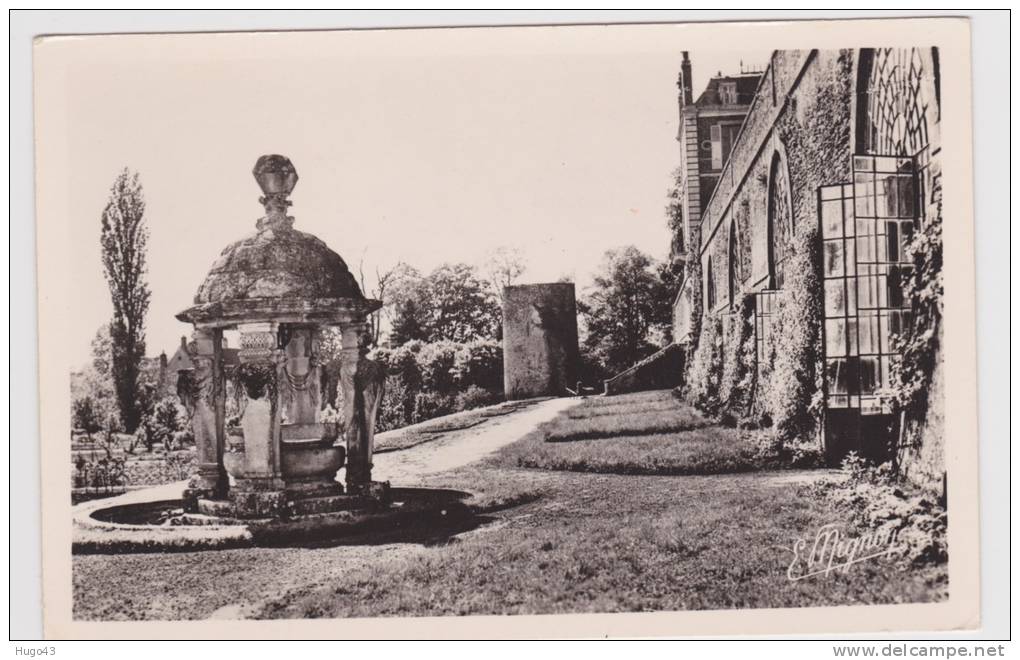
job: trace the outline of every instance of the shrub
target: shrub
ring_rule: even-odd
[[[897,476],[891,462],[873,466],[852,451],[842,463],[843,481],[825,486],[825,494],[839,506],[849,512],[852,522],[870,531],[893,532],[901,548],[903,559],[914,566],[944,562],[948,559],[947,540],[947,513],[932,496],[901,481]]]
[[[414,411],[412,417],[411,423],[416,423],[452,413],[455,409],[455,400],[453,396],[429,391],[425,392],[419,392],[415,395],[414,402]]]
[[[91,442],[93,434],[101,430],[101,421],[98,410],[90,396],[84,396],[74,401],[73,406],[73,425],[85,433]]]
[[[423,390],[442,395],[448,395],[455,392],[454,367],[460,345],[450,341],[440,341],[432,343],[425,344],[417,356],[417,362],[421,377],[421,385]]]
[[[377,432],[382,432],[410,425],[414,414],[415,395],[407,386],[400,375],[389,375],[386,380],[383,397],[380,406],[377,422]]]
[[[456,351],[453,368],[453,375],[459,389],[465,393],[472,387],[478,388],[492,392],[500,392],[503,388],[503,356],[501,343],[494,340],[477,340],[459,345]]]
[[[463,411],[490,405],[500,402],[503,398],[501,394],[482,388],[476,385],[470,385],[466,390],[456,395],[455,400],[455,409],[458,411]]]
[[[156,405],[152,420],[151,431],[153,436],[149,442],[161,442],[166,450],[172,450],[175,434],[183,429],[182,418],[177,401],[167,396]]]

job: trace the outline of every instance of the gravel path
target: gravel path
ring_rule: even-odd
[[[373,480],[390,481],[394,485],[405,485],[427,475],[454,469],[474,462],[521,438],[542,423],[551,419],[561,411],[577,404],[577,399],[562,398],[541,401],[522,411],[491,418],[480,425],[446,434],[440,439],[404,450],[379,454],[374,457]]]

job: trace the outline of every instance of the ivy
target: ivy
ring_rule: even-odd
[[[719,411],[721,403],[719,397],[720,376],[722,372],[722,322],[715,314],[704,317],[696,348],[688,363],[684,392],[684,397],[689,403],[710,414],[715,414]]]
[[[927,396],[938,364],[943,306],[943,260],[941,204],[934,218],[924,224],[914,235],[905,249],[913,264],[912,272],[903,283],[904,299],[910,303],[911,322],[903,327],[893,338],[893,347],[901,356],[892,365],[892,396],[894,404],[914,419],[924,418],[927,408]]]
[[[738,418],[746,416],[748,406],[752,397],[756,372],[756,350],[753,323],[754,299],[753,293],[742,293],[739,297],[737,308],[729,317],[723,327],[722,352],[722,370],[719,389],[720,403],[731,416]]]
[[[756,406],[771,422],[778,439],[785,441],[810,436],[817,428],[821,413],[822,363],[821,327],[822,323],[822,286],[820,253],[817,227],[807,226],[792,239],[792,253],[784,265],[785,281],[783,290],[778,294],[765,354]]]

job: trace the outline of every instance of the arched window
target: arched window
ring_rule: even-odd
[[[777,152],[773,157],[770,171],[768,189],[767,238],[767,254],[769,282],[769,289],[781,289],[783,284],[783,266],[787,257],[789,239],[792,235],[793,227],[789,185],[785,165]]]
[[[915,156],[930,144],[932,124],[938,119],[936,75],[937,60],[935,50],[912,48],[862,49],[858,68],[856,118],[856,153],[861,154],[875,154],[893,156]]]
[[[731,308],[735,303],[739,277],[738,270],[738,255],[736,229],[736,222],[731,219],[728,246],[728,301]]]

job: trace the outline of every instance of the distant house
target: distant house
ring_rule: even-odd
[[[678,78],[680,119],[677,139],[680,145],[681,171],[680,196],[683,218],[672,258],[686,260],[697,247],[701,218],[717,185],[735,144],[745,117],[749,111],[762,76],[762,72],[747,72],[734,75],[724,75],[720,72],[709,79],[704,91],[694,101],[692,91],[692,65],[687,52],[684,51],[680,74]],[[689,341],[691,328],[686,323],[674,323],[676,341]]]

